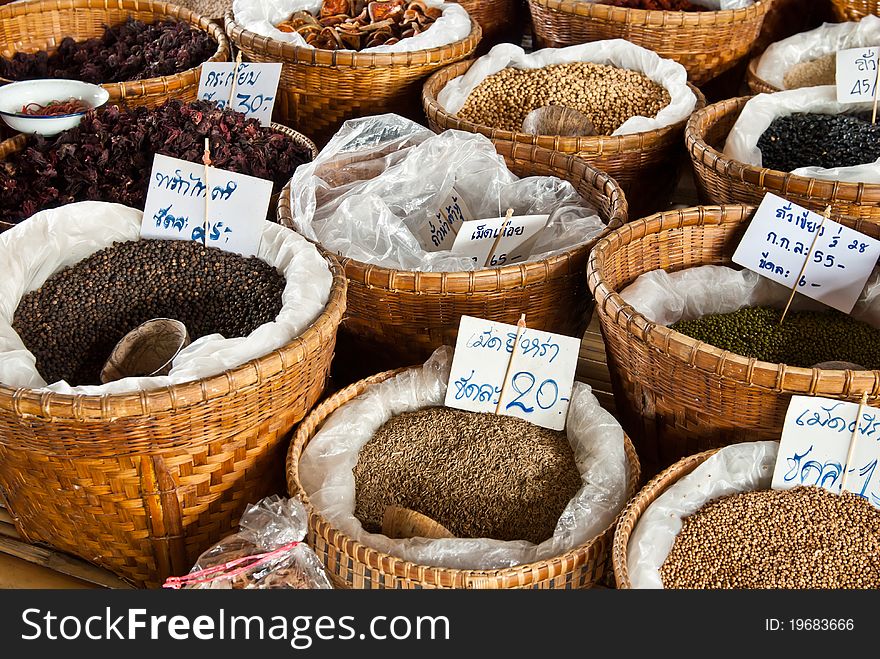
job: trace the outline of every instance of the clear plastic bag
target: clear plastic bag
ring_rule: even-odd
[[[774,441],[762,441],[731,445],[720,450],[690,473],[680,479],[654,501],[641,515],[629,539],[627,555],[627,569],[632,588],[663,589],[663,584],[659,571],[671,550],[685,518],[693,514],[708,502],[726,495],[761,489],[770,489],[779,443]]]
[[[598,402],[587,384],[575,383],[567,419],[566,433],[572,446],[583,485],[561,514],[552,537],[538,545],[525,541],[504,541],[482,538],[428,539],[424,538],[392,539],[382,534],[368,533],[355,516],[355,482],[353,472],[360,451],[380,426],[393,416],[425,407],[443,405],[452,359],[452,348],[440,347],[422,368],[412,370],[370,387],[365,393],[336,410],[306,447],[299,464],[300,479],[312,505],[330,524],[358,542],[375,549],[419,564],[461,569],[496,569],[552,558],[593,539],[612,523],[625,504],[628,470],[621,425]]]
[[[552,65],[576,62],[590,62],[622,68],[640,72],[666,89],[670,95],[670,103],[659,111],[654,118],[635,116],[628,119],[615,130],[611,135],[623,135],[649,131],[676,124],[690,116],[696,106],[696,97],[687,84],[687,73],[682,65],[672,60],[662,58],[654,52],[622,39],[613,39],[588,43],[561,48],[547,48],[527,54],[521,47],[507,43],[497,45],[472,65],[465,74],[457,77],[447,83],[438,95],[438,102],[448,112],[455,114],[463,107],[469,95],[484,79],[508,67],[523,69],[537,69]]]
[[[297,11],[307,11],[317,15],[323,0],[233,0],[232,6],[235,20],[245,29],[270,38],[291,43],[296,46],[313,49],[299,34],[279,31],[275,26]],[[465,39],[471,31],[471,20],[466,10],[457,3],[446,3],[441,0],[423,0],[427,6],[442,8],[443,14],[437,21],[421,34],[400,40],[397,44],[367,48],[357,52],[378,53],[410,52],[429,49],[446,45]]]
[[[849,114],[870,112],[872,103],[839,104],[836,100],[836,88],[831,85],[782,91],[770,94],[759,94],[748,101],[730,132],[724,145],[724,154],[734,160],[758,167],[763,167],[762,153],[756,144],[775,118],[796,113]],[[880,184],[880,159],[874,162],[855,166],[834,168],[804,167],[793,170],[792,174],[819,179]]]
[[[313,550],[303,542],[307,529],[307,511],[299,498],[284,499],[274,494],[247,508],[240,520],[240,532],[225,538],[201,555],[188,575],[181,578],[170,578],[164,585],[168,588],[207,589],[328,589],[332,587],[322,565]]]
[[[757,76],[777,88],[783,90],[785,74],[794,66],[802,62],[808,62],[838,51],[858,47],[880,45],[880,16],[869,15],[857,22],[849,22],[832,24],[826,23],[817,28],[794,35],[770,45],[761,56],[756,71]]]
[[[528,260],[533,261],[589,241],[605,229],[595,210],[586,206],[570,182],[550,176],[519,179],[508,168],[490,140],[481,135],[452,130],[437,135],[426,128],[395,114],[386,114],[347,121],[313,162],[298,167],[291,181],[291,206],[295,228],[304,236],[341,255],[369,264],[414,271],[466,271],[478,268],[471,258],[447,250],[427,252],[416,237],[416,228],[430,220],[453,189],[460,195],[476,220],[500,217],[511,207],[515,215],[552,214]]]
[[[24,294],[39,288],[53,274],[116,242],[138,240],[143,211],[116,204],[88,200],[42,211],[0,235],[0,346],[0,382],[11,387],[44,388],[60,393],[96,395],[154,389],[212,376],[279,349],[301,334],[322,312],[328,302],[332,279],[328,264],[315,247],[295,232],[273,223],[265,222],[257,256],[283,273],[286,281],[282,297],[283,307],[274,321],[263,324],[246,337],[226,338],[219,334],[207,335],[196,340],[177,355],[168,376],[131,377],[101,385],[71,386],[62,380],[48,386],[37,370],[34,357],[12,327],[14,314]]]

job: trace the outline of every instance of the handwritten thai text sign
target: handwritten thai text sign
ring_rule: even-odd
[[[880,470],[877,463],[880,458],[880,410],[865,406],[860,415],[851,464],[846,464],[859,406],[854,403],[818,397],[793,396],[787,412],[772,482],[772,489],[787,489],[801,485],[815,485],[836,493],[841,493],[845,473],[847,473],[846,489],[868,500],[876,507],[880,508]]]
[[[838,51],[836,57],[836,85],[837,101],[841,103],[870,102],[874,100],[876,89],[877,79],[878,47],[864,47]]]
[[[822,216],[768,193],[757,210],[733,256],[733,261],[789,288],[797,284],[797,291],[845,313],[850,313],[880,255],[880,242],[859,232],[827,219],[819,230]],[[818,230],[819,235],[802,277],[795,283]]]
[[[463,223],[471,219],[472,215],[465,201],[454,188],[442,200],[437,211],[430,215],[415,231],[416,236],[425,250],[431,252],[451,249],[457,234],[461,229]]]
[[[253,63],[243,62],[238,65],[236,74],[236,62],[207,62],[202,65],[198,91],[198,99],[214,101],[222,108],[228,105],[234,110],[259,120],[262,126],[266,126],[270,124],[282,67],[282,63]],[[236,82],[233,90],[233,80],[237,78]]]
[[[203,165],[157,154],[154,158],[141,229],[141,238],[193,240],[231,252],[249,256],[257,254],[272,190],[272,182],[211,167],[206,169]],[[206,195],[208,217],[206,218]]]
[[[526,215],[511,217],[509,222],[503,217],[465,222],[456,237],[452,249],[453,253],[471,257],[479,267],[496,267],[525,261],[530,256],[540,234],[548,222],[549,215]]]
[[[580,342],[575,338],[527,328],[522,330],[517,341],[517,326],[462,315],[445,402],[446,406],[470,411],[494,413],[498,407],[500,414],[518,417],[538,425],[557,430],[564,429],[572,390]],[[499,409],[498,403],[503,390],[503,398]],[[507,373],[507,387],[502,385]]]

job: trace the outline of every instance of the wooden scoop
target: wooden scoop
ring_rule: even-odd
[[[382,533],[392,539],[404,539],[416,537],[421,537],[433,539],[450,538],[456,537],[439,523],[427,516],[407,508],[392,505],[385,508],[382,524]]]
[[[560,105],[549,105],[534,109],[527,115],[522,125],[523,132],[536,135],[581,136],[591,136],[597,134],[595,129],[589,117],[577,110]]]

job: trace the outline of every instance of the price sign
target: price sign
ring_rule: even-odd
[[[155,155],[141,228],[141,238],[192,240],[249,257],[257,253],[272,190],[272,182],[162,155]]]
[[[580,343],[579,339],[527,328],[520,330],[517,326],[462,315],[445,402],[446,406],[470,411],[496,413],[518,417],[544,427],[559,430],[564,428],[572,390]]]
[[[859,404],[819,397],[793,396],[787,412],[772,482],[772,489],[787,489],[801,485],[818,486],[836,493],[841,493],[846,479],[846,490],[867,499],[876,507],[880,508],[880,470],[877,463],[880,458],[880,410],[863,406],[859,414]],[[846,463],[853,441],[850,464]]]
[[[234,110],[259,120],[262,126],[269,126],[282,68],[282,63],[216,62],[207,62],[202,65],[198,91],[198,99],[214,101],[222,108],[228,105]]]
[[[451,248],[454,253],[471,257],[479,267],[496,267],[525,261],[531,254],[540,233],[547,224],[550,215],[536,215],[512,216],[509,221],[504,217],[464,222]]]
[[[836,82],[837,102],[844,103],[869,102],[874,100],[876,93],[878,70],[878,47],[864,47],[838,51],[836,55]]]
[[[416,236],[425,250],[431,252],[451,249],[457,235],[463,224],[473,216],[461,195],[453,188],[443,200],[435,213],[427,218],[427,221],[417,228],[415,232]]]
[[[859,232],[827,219],[821,227],[823,217],[768,192],[757,210],[733,256],[733,261],[791,289],[797,283],[797,291],[845,313],[850,313],[880,255],[880,242]],[[808,256],[807,264],[802,276],[797,279]],[[814,248],[810,251],[817,231],[819,235]]]

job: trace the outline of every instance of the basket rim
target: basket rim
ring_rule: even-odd
[[[880,394],[880,369],[862,371],[806,368],[762,361],[733,353],[699,341],[651,321],[624,300],[617,291],[610,288],[602,274],[606,256],[623,246],[663,232],[693,227],[744,223],[757,207],[746,205],[722,205],[718,206],[701,206],[661,212],[629,223],[610,233],[593,248],[587,264],[588,286],[596,301],[596,309],[603,323],[612,323],[626,331],[630,338],[645,344],[652,350],[679,360],[688,366],[721,379],[786,394],[823,395],[857,397],[866,390],[873,399]]]
[[[685,129],[685,144],[692,160],[713,170],[725,178],[737,179],[759,188],[786,192],[794,184],[804,187],[810,197],[824,201],[853,202],[860,204],[880,203],[880,184],[832,181],[795,175],[788,172],[750,165],[730,158],[710,145],[705,140],[706,131],[721,118],[733,112],[740,111],[747,101],[755,96],[751,95],[727,99],[707,106],[693,113],[687,122]],[[779,181],[778,185],[768,188],[768,181]]]
[[[104,83],[100,85],[111,93],[111,102],[115,100],[122,101],[128,98],[154,95],[149,91],[150,87],[160,88],[162,94],[166,94],[170,91],[198,84],[202,64],[209,62],[221,62],[229,60],[231,52],[229,42],[221,26],[215,22],[186,8],[170,3],[154,0],[25,0],[0,6],[0,20],[35,13],[55,13],[65,11],[97,11],[115,9],[152,12],[158,18],[176,18],[208,33],[217,43],[217,48],[212,56],[197,66],[171,75],[124,82]],[[0,84],[13,81],[0,77]]]
[[[587,152],[591,155],[611,155],[625,151],[642,150],[682,130],[689,117],[670,125],[647,131],[614,136],[602,135],[579,137],[569,137],[546,135],[534,135],[517,131],[502,130],[460,118],[442,107],[438,99],[438,94],[449,82],[465,73],[478,60],[470,59],[450,64],[431,74],[424,83],[422,89],[422,103],[425,115],[442,126],[443,130],[454,129],[481,134],[493,140],[522,143],[571,154]],[[688,81],[688,86],[696,98],[694,112],[706,107],[706,99],[699,88]]]
[[[247,41],[248,46],[278,57],[286,64],[305,64],[314,66],[370,68],[387,67],[407,67],[441,63],[448,59],[455,59],[474,51],[482,37],[482,27],[470,16],[471,30],[467,37],[451,43],[422,50],[388,53],[364,53],[360,51],[332,50],[308,48],[272,38],[246,29],[236,22],[233,10],[229,9],[224,14],[226,35],[233,44],[240,48],[243,41]]]
[[[623,512],[623,508],[608,527],[588,541],[554,557],[511,567],[485,570],[472,570],[422,565],[381,552],[356,541],[334,527],[315,510],[299,480],[299,458],[302,452],[299,447],[304,448],[317,432],[326,418],[342,406],[374,385],[402,373],[422,368],[417,366],[386,371],[356,382],[341,390],[318,405],[301,422],[290,442],[285,465],[289,496],[300,496],[309,513],[309,527],[337,549],[374,569],[389,573],[399,578],[416,580],[433,584],[442,582],[444,575],[453,575],[454,582],[471,583],[477,580],[500,580],[524,573],[535,573],[542,568],[548,568],[548,580],[562,573],[558,567],[569,559],[577,565],[583,564],[591,549],[607,534],[615,528]],[[635,495],[641,475],[638,457],[629,437],[624,431],[624,447],[628,470],[626,501]]]
[[[628,503],[620,517],[614,533],[611,552],[612,567],[617,588],[631,590],[632,586],[628,572],[627,556],[629,539],[637,527],[641,516],[650,505],[671,486],[693,471],[721,449],[717,448],[683,458],[653,477]]]
[[[278,349],[215,375],[155,389],[103,395],[67,394],[28,388],[16,388],[0,383],[0,411],[12,411],[16,417],[41,420],[110,421],[147,417],[163,412],[178,411],[257,386],[283,374],[293,365],[303,361],[313,347],[321,348],[341,323],[346,307],[347,281],[341,266],[333,255],[318,246],[319,253],[326,261],[332,277],[331,289],[324,309],[302,333]],[[139,411],[131,412],[131,407],[136,407]]]
[[[754,4],[742,8],[696,12],[688,12],[680,10],[649,10],[601,4],[597,2],[586,2],[575,0],[529,0],[529,5],[535,5],[563,13],[572,14],[582,18],[593,18],[614,22],[640,24],[661,28],[676,27],[714,26],[720,22],[728,23],[736,20],[749,19],[765,14],[772,4],[772,0],[756,0]]]
[[[607,195],[611,203],[611,213],[605,229],[597,236],[585,242],[543,259],[499,267],[468,271],[432,272],[412,271],[369,264],[347,257],[336,255],[344,270],[347,278],[372,288],[383,288],[391,290],[412,292],[441,291],[447,294],[451,292],[466,294],[495,291],[553,278],[558,265],[564,270],[580,257],[588,253],[603,236],[627,220],[627,203],[623,192],[619,185],[612,177],[581,159],[559,152],[553,152],[550,166],[555,168],[553,160],[561,160],[565,167],[584,167],[584,172],[593,177],[593,187]],[[279,223],[294,230],[290,200],[290,180],[280,192],[277,213]]]
[[[757,75],[757,67],[763,55],[762,53],[751,58],[747,67],[747,77],[751,88],[751,82],[754,81],[754,82],[765,86],[776,91],[785,91],[771,84]]]

